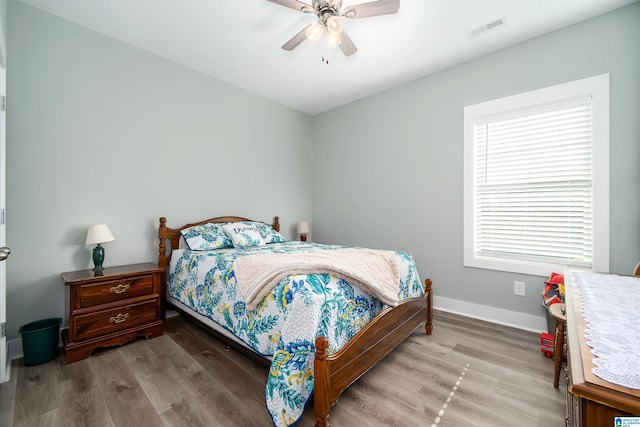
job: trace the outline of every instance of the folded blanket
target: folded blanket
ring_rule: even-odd
[[[328,251],[308,253],[287,253],[283,254],[273,253],[267,253],[248,255],[237,258],[234,263],[234,269],[237,281],[237,285],[246,302],[248,311],[255,309],[259,303],[278,283],[289,275],[302,274],[331,274],[343,279],[375,296],[384,303],[391,306],[398,306],[398,295],[401,278],[396,253],[392,251],[348,248]]]

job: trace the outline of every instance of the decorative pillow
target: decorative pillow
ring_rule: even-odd
[[[189,249],[197,251],[201,251],[212,250],[227,247],[231,247],[232,243],[229,237],[223,229],[223,223],[208,223],[207,224],[199,225],[187,228],[182,230],[181,233],[184,238]]]
[[[257,227],[260,233],[266,244],[273,243],[277,243],[284,242],[287,240],[283,236],[278,233],[271,225],[260,222],[253,222]]]
[[[266,242],[262,236],[258,227],[255,222],[234,222],[225,224],[222,228],[227,234],[231,240],[234,248],[246,248],[265,245]]]

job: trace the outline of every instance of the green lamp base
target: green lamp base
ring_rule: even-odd
[[[95,265],[94,270],[95,271],[102,271],[103,269],[104,253],[104,249],[99,243],[93,250],[93,261]]]

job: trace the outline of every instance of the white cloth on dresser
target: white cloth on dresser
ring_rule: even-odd
[[[593,360],[595,366],[593,374],[611,383],[635,389],[640,389],[640,278],[588,272],[584,271],[573,271],[573,275],[581,298],[583,316],[587,325],[585,337],[593,355],[596,356]]]

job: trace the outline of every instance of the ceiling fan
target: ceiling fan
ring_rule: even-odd
[[[396,13],[399,9],[400,0],[378,0],[346,7],[341,14],[340,10],[342,6],[342,0],[313,0],[312,5],[296,0],[266,0],[305,13],[314,13],[319,19],[316,23],[308,25],[282,46],[284,50],[291,51],[308,38],[312,43],[318,41],[326,31],[328,47],[339,46],[346,57],[352,55],[358,50],[345,30],[340,17],[351,18],[363,18]]]

